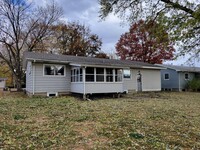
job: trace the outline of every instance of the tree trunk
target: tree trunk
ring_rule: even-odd
[[[22,73],[21,69],[17,70],[16,70],[13,75],[14,75],[15,82],[17,90],[18,91],[22,91],[23,78],[24,76],[23,71]]]

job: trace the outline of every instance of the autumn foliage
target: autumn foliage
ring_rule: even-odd
[[[116,45],[117,55],[119,55],[122,60],[128,59],[126,60],[132,60],[146,62],[150,63],[155,64],[155,63],[162,64],[163,60],[171,60],[173,57],[173,53],[175,50],[173,46],[168,37],[168,35],[166,31],[165,33],[164,26],[160,26],[160,25],[153,21],[151,21],[147,23],[145,21],[141,20],[139,22],[132,25],[127,33],[123,34]]]

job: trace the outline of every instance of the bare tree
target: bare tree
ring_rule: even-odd
[[[50,47],[57,49],[57,52],[66,55],[72,55],[85,56],[89,56],[93,57],[97,54],[98,54],[101,49],[102,42],[98,35],[91,33],[91,31],[88,27],[77,22],[71,22],[73,23],[68,22],[70,23],[57,25],[52,27],[52,31],[54,32],[54,34],[52,38],[55,40],[50,42],[48,41],[45,43],[51,43],[52,46]],[[56,44],[56,45],[54,44],[55,42]]]
[[[22,68],[22,55],[25,50],[31,51],[35,51],[38,49],[35,49],[39,43],[41,43],[50,33],[48,31],[50,26],[54,25],[58,21],[62,14],[61,8],[57,6],[54,2],[45,6],[46,7],[41,7],[33,8],[31,3],[26,2],[21,0],[0,0],[0,47],[1,45],[0,53],[0,57],[9,67],[13,74],[16,84],[17,89],[20,90],[21,88],[23,76],[24,74]]]

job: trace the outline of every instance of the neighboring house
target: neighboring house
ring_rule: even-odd
[[[79,93],[84,95],[88,94],[99,93],[122,93],[126,91],[137,91],[142,86],[141,91],[161,91],[161,83],[160,70],[163,68],[161,67],[150,64],[141,62],[123,60],[106,59],[86,57],[63,55],[49,54],[45,53],[25,52],[23,60],[24,60],[23,66],[26,71],[26,90],[27,94],[32,95],[43,95],[52,96],[70,93]],[[141,80],[137,80],[140,76]]]
[[[161,84],[162,90],[179,91],[184,91],[186,90],[188,81],[193,79],[194,78],[199,78],[200,76],[200,68],[198,67],[179,66],[172,65],[158,65],[166,68],[168,69],[165,69],[161,70]]]
[[[5,87],[6,86],[6,82],[7,78],[0,78],[0,90],[3,90]]]

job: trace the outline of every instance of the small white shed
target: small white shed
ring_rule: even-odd
[[[5,87],[6,86],[6,82],[7,78],[0,78],[0,90],[3,90]]]

